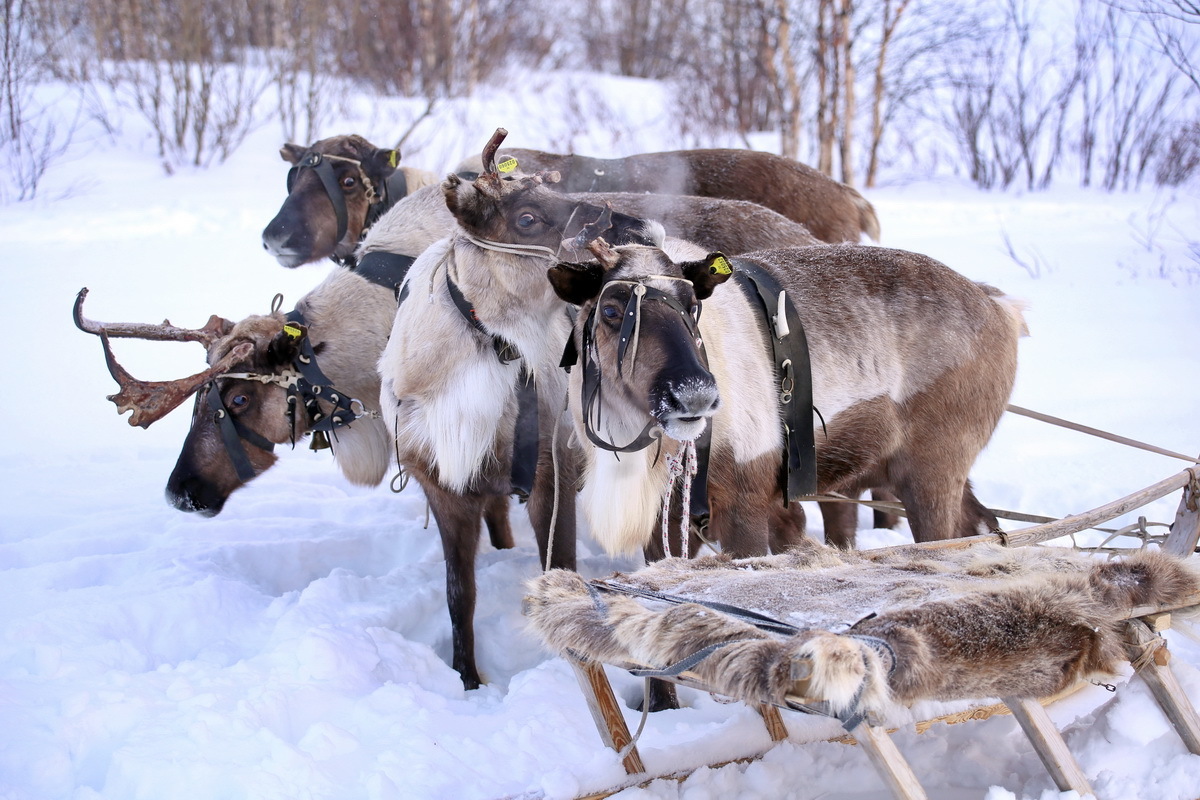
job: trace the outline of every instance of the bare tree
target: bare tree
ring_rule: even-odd
[[[880,18],[880,38],[874,63],[871,114],[871,130],[868,147],[869,157],[866,173],[865,184],[869,189],[875,186],[879,167],[879,150],[884,134],[884,122],[885,80],[888,52],[902,17],[910,4],[911,0],[883,0]]]
[[[52,59],[38,38],[40,19],[36,7],[21,0],[3,0],[4,13],[0,35],[0,151],[8,165],[2,187],[8,185],[17,201],[29,200],[37,195],[49,166],[67,152],[77,130],[82,107],[77,97],[63,97],[65,107],[74,106],[74,111],[63,115],[35,95],[40,83],[52,74]],[[0,187],[0,196],[7,199],[9,191]],[[55,93],[61,97],[67,90],[60,90]]]

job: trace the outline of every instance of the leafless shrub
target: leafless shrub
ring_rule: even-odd
[[[1172,135],[1163,155],[1158,160],[1155,175],[1156,184],[1167,186],[1179,186],[1194,176],[1200,169],[1200,123],[1192,122],[1180,125]]]
[[[78,128],[81,111],[79,99],[71,95],[68,87],[59,86],[52,89],[40,86],[53,76],[51,56],[38,40],[38,8],[19,0],[3,0],[4,14],[0,29],[0,152],[5,164],[4,179],[0,186],[0,199],[30,200],[37,195],[47,170],[67,152]],[[60,99],[60,103],[39,102],[37,94],[40,87],[44,93],[51,91]],[[64,115],[60,110],[64,106],[75,110]]]
[[[254,8],[236,0],[180,0],[172,4],[144,0],[94,0],[83,7],[104,78],[151,126],[162,162],[168,173],[181,165],[203,166],[227,158],[256,124],[255,108],[268,83],[252,56],[256,44]]]

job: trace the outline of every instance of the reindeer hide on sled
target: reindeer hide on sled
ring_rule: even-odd
[[[710,653],[688,663],[687,674],[706,689],[741,699],[795,707],[822,700],[831,714],[885,712],[895,703],[992,697],[1040,698],[1054,694],[1085,678],[1114,673],[1125,657],[1118,626],[1135,606],[1178,604],[1200,589],[1200,569],[1157,551],[1143,551],[1112,562],[1061,548],[1007,549],[994,544],[942,551],[901,548],[873,551],[841,551],[814,544],[782,555],[735,560],[720,556],[690,560],[670,558],[638,571],[588,583],[576,573],[554,570],[530,582],[525,611],[538,635],[555,651],[615,665],[659,668],[675,665],[710,648]],[[720,604],[761,614],[787,624],[783,632],[768,632]]]

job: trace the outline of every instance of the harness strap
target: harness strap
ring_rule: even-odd
[[[338,227],[335,241],[340,242],[345,235],[348,225],[348,218],[344,195],[338,185],[330,160],[319,153],[310,151],[303,156],[299,162],[289,171],[287,181],[287,188],[290,194],[298,170],[307,168],[313,170],[319,177],[336,214]]]
[[[603,591],[629,595],[663,602],[674,605],[695,604],[729,615],[765,631],[790,636],[801,633],[801,628],[761,613],[724,603],[677,596],[625,584],[616,583],[609,580],[593,580],[588,583]]]
[[[268,452],[274,452],[274,443],[242,425],[225,407],[218,388],[214,382],[206,386],[207,403],[214,416],[214,420],[231,461],[241,482],[248,482],[256,476],[256,471],[249,459],[242,442],[247,441],[252,445]]]
[[[513,452],[511,471],[511,491],[522,500],[527,499],[533,488],[538,457],[539,435],[539,414],[536,384],[523,362],[517,380],[517,390],[518,412],[514,431]]]
[[[296,394],[304,404],[310,415],[311,427],[314,432],[331,433],[334,429],[351,424],[360,414],[353,409],[355,402],[362,406],[361,401],[346,396],[337,390],[318,365],[310,339],[305,332],[300,341],[300,349],[294,364],[301,376],[293,387],[288,387],[289,396]],[[305,322],[304,315],[297,308],[286,315],[287,321],[303,326]],[[323,400],[334,406],[328,415],[321,411],[317,399]]]
[[[474,329],[484,336],[491,339],[497,356],[502,364],[507,364],[521,357],[517,347],[506,340],[489,332],[479,320],[473,306],[450,276],[447,270],[446,277],[446,284],[452,301],[463,317]]]
[[[785,493],[785,504],[817,493],[817,473],[810,356],[803,327],[794,305],[779,282],[761,266],[751,261],[735,258],[730,260],[737,282],[752,303],[759,306],[764,315],[768,340],[780,389],[779,401],[783,409],[782,417],[785,451],[781,480]]]
[[[612,191],[614,187],[624,186],[625,158],[605,159],[574,155],[564,191],[582,191],[587,192]]]
[[[366,254],[354,264],[347,267],[371,283],[393,290],[399,296],[400,289],[416,257],[383,251],[373,251]]]

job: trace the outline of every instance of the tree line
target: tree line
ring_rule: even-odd
[[[777,149],[851,185],[876,186],[883,179],[951,169],[982,187],[1040,189],[1061,178],[1114,191],[1151,183],[1175,186],[1193,177],[1200,166],[1200,73],[1197,69],[1200,5],[1196,0],[997,0],[966,4],[949,0],[605,0],[567,5],[486,0],[231,0],[2,0],[5,9],[0,56],[0,148],[7,156],[14,200],[33,196],[47,167],[67,150],[81,117],[105,122],[96,87],[106,87],[150,123],[165,170],[223,161],[264,118],[279,118],[289,139],[307,141],[333,132],[324,129],[345,86],[357,86],[385,95],[427,98],[428,104],[469,95],[515,65],[537,70],[569,68],[660,80],[675,88],[672,115],[682,140],[700,145],[732,134],[746,143],[769,132]],[[47,113],[50,103],[74,103],[75,117]]]

